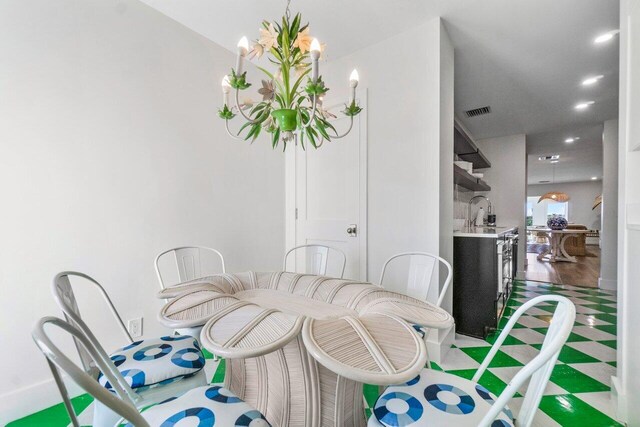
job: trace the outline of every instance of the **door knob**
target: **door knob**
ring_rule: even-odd
[[[351,237],[356,237],[357,235],[357,226],[356,224],[352,224],[348,226],[347,230],[346,230],[348,235]]]

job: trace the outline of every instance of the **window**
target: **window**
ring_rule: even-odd
[[[549,200],[543,200],[542,202],[538,203],[539,196],[527,197],[527,205],[526,218],[527,226],[545,226],[548,219],[555,214],[563,217],[569,221],[568,202],[557,202]]]

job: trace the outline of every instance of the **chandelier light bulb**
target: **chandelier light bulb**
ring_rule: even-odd
[[[249,47],[249,42],[246,36],[243,36],[240,40],[237,45],[237,47],[246,51],[248,51]]]
[[[317,38],[314,38],[311,43],[310,47],[310,51],[313,52],[318,52],[318,54],[321,50],[321,46]]]
[[[231,87],[228,75],[225,75],[222,80],[221,84],[223,91],[227,91],[228,92]]]
[[[358,84],[359,82],[359,77],[358,73],[356,69],[355,69],[351,72],[350,77],[350,85],[355,88]]]

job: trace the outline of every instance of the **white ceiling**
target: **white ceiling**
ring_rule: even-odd
[[[603,125],[598,124],[588,126],[572,128],[573,132],[551,131],[527,136],[528,172],[528,184],[539,184],[543,179],[557,183],[586,181],[595,176],[598,180],[602,178],[603,165],[602,160],[602,139]],[[538,157],[555,154],[560,156],[558,163],[554,165],[547,161],[540,161]],[[581,139],[569,144],[563,141],[570,137],[578,137]]]
[[[311,21],[311,33],[329,46],[325,55],[328,60],[348,54],[417,25],[432,17],[442,16],[456,50],[455,97],[456,113],[475,137],[479,139],[522,133],[532,137],[535,145],[548,144],[563,148],[563,136],[617,117],[618,91],[618,38],[607,44],[595,46],[591,41],[600,33],[619,28],[619,0],[325,0],[321,1],[292,0],[291,9]],[[285,0],[234,0],[230,1],[198,0],[141,0],[213,41],[233,51],[242,34],[256,39],[261,19],[276,19],[283,14],[286,4]],[[602,164],[593,161],[595,152],[581,154],[582,146],[576,143],[575,157],[566,156],[566,169],[592,176],[601,173]],[[464,117],[464,110],[490,105],[493,112],[489,115],[468,119]],[[605,76],[597,86],[586,89],[579,84],[583,78],[593,74]],[[578,101],[592,100],[596,103],[586,111],[578,112],[572,108]],[[530,170],[537,176],[541,173],[535,164]],[[570,167],[571,158],[581,162]],[[380,52],[380,59],[384,61],[384,52]]]

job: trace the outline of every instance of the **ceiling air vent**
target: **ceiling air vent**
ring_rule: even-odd
[[[548,155],[540,156],[538,158],[539,161],[555,160],[558,160],[560,156],[556,154],[552,155]]]
[[[541,184],[548,183],[552,182],[551,181],[547,180],[542,180],[538,182]]]
[[[484,107],[478,108],[465,111],[466,116],[469,117],[474,117],[491,113],[491,108],[490,106],[486,106]]]

